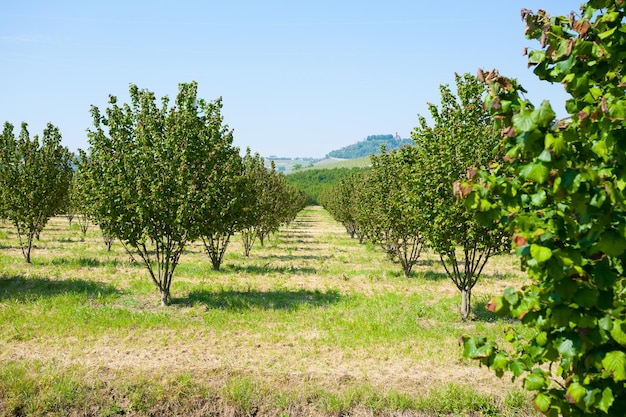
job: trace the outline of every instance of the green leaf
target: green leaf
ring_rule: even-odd
[[[609,114],[612,118],[622,120],[626,119],[626,102],[623,100],[619,100],[611,105],[609,108]]]
[[[614,401],[614,396],[612,392],[611,388],[608,387],[603,390],[601,399],[600,400],[596,405],[598,409],[602,410],[606,413],[608,413],[609,409],[613,403]]]
[[[520,175],[523,177],[541,184],[545,182],[549,176],[549,171],[548,167],[544,165],[541,161],[536,161],[528,164],[523,167],[520,171]]]
[[[552,250],[544,246],[541,246],[537,244],[530,244],[530,253],[533,259],[540,263],[548,261],[552,256]]]
[[[531,64],[538,64],[544,61],[545,60],[546,54],[544,50],[531,50],[529,54],[528,63]]]
[[[610,333],[612,338],[622,346],[626,347],[626,322],[616,319],[612,322],[612,327]]]
[[[580,306],[587,308],[591,308],[597,303],[598,297],[598,291],[592,288],[582,287],[575,293],[574,297],[574,301]]]
[[[526,367],[521,360],[517,359],[512,361],[511,362],[509,366],[509,367],[514,376],[517,377],[521,376],[526,370]]]
[[[546,385],[546,381],[544,377],[538,373],[534,372],[527,375],[524,380],[526,389],[531,390],[540,390]]]
[[[542,413],[547,414],[550,408],[551,404],[551,398],[547,395],[542,393],[538,393],[533,400],[533,405],[536,409]]]
[[[598,36],[600,39],[604,40],[612,36],[616,30],[617,28],[617,26],[614,27],[606,31],[599,33]]]
[[[548,101],[544,100],[539,107],[532,112],[531,116],[534,123],[539,126],[546,127],[552,123],[556,117],[556,115],[552,109],[550,104]]]
[[[626,249],[626,240],[621,234],[614,230],[610,230],[602,234],[601,238],[597,244],[598,249],[607,255],[616,257],[621,255]]]
[[[612,351],[607,353],[602,361],[603,367],[612,374],[614,380],[617,382],[626,380],[626,354],[622,351]]]
[[[510,305],[514,305],[518,303],[519,299],[519,295],[517,291],[513,287],[509,287],[503,292],[503,297]]]
[[[597,141],[596,141],[592,147],[593,152],[600,157],[606,161],[609,156],[609,149],[608,147],[605,139],[601,139]]]
[[[495,345],[492,343],[485,343],[486,339],[484,338],[476,339],[471,337],[463,336],[463,346],[464,348],[463,353],[464,357],[473,359],[478,358],[485,358],[491,355],[493,351]]]
[[[531,131],[537,128],[533,115],[533,111],[526,108],[522,108],[518,113],[513,116],[513,123],[516,133],[519,134]]]
[[[581,402],[586,394],[587,390],[583,386],[577,382],[572,382],[569,386],[566,391],[566,397],[568,402],[573,403],[577,403]]]
[[[577,352],[575,344],[573,340],[565,338],[563,338],[560,342],[557,347],[558,352],[564,357],[567,358],[573,358],[576,354]]]
[[[536,193],[531,196],[531,200],[534,206],[539,207],[543,207],[544,204],[546,200],[546,194],[545,190],[540,190],[540,191]]]
[[[550,151],[546,149],[545,148],[537,158],[539,161],[544,162],[551,162],[552,160],[552,155]]]
[[[506,370],[508,367],[508,361],[507,356],[503,353],[498,352],[493,358],[493,362],[490,366],[491,369],[496,370]]]
[[[566,142],[562,135],[555,136],[551,133],[547,133],[545,137],[545,145],[546,149],[551,149],[557,156],[564,152],[567,148]]]

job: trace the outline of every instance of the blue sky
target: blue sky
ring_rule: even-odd
[[[179,82],[198,81],[200,97],[207,99],[223,96],[225,122],[234,130],[235,144],[266,156],[322,157],[330,151],[363,140],[367,135],[395,133],[407,138],[418,122],[418,114],[427,115],[427,102],[439,103],[439,85],[453,83],[455,72],[476,74],[477,68],[498,68],[502,74],[519,79],[533,102],[549,99],[559,115],[564,115],[563,104],[566,97],[561,86],[538,81],[527,66],[522,47],[538,48],[536,42],[524,39],[520,9],[545,9],[551,14],[566,14],[579,8],[581,1],[509,0],[501,2],[435,1],[273,1],[109,1],[103,2],[73,1],[17,1],[5,3],[0,19],[0,122],[8,121],[17,126],[26,120],[31,134],[40,134],[48,121],[60,127],[64,144],[72,150],[89,148],[85,132],[91,125],[90,104],[105,108],[110,93],[127,102],[129,83],[174,98]]]

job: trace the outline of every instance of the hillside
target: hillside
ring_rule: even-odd
[[[355,168],[370,167],[370,155],[380,153],[381,146],[385,146],[386,150],[390,151],[406,145],[415,145],[412,139],[402,139],[398,136],[389,134],[387,135],[370,135],[363,141],[358,142],[330,152],[322,159],[318,159],[307,157],[283,157],[272,155],[265,158],[266,166],[269,168],[272,161],[277,171],[286,174],[307,170],[314,169]]]
[[[350,159],[366,157],[372,154],[379,154],[381,146],[385,146],[388,151],[399,148],[405,145],[413,145],[414,141],[411,139],[403,139],[396,135],[387,134],[389,135],[370,135],[364,140],[331,152],[327,154],[327,158],[335,158]]]

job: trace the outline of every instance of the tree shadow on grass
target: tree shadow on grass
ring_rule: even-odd
[[[273,273],[286,274],[301,274],[305,275],[318,273],[315,268],[307,267],[283,266],[273,266],[268,264],[264,265],[240,265],[237,264],[233,265],[224,265],[223,269],[226,270],[238,273],[244,273],[254,275],[265,275]]]
[[[305,306],[316,307],[321,307],[336,303],[341,299],[341,295],[337,291],[331,290],[326,292],[302,290],[294,291],[271,291],[265,292],[254,290],[220,290],[216,292],[204,290],[190,292],[188,298],[173,299],[172,304],[195,305],[205,305],[207,309],[218,309],[239,311],[252,309],[273,310],[296,310]]]
[[[332,258],[331,256],[319,255],[300,255],[296,253],[305,252],[304,250],[297,250],[294,254],[284,255],[258,255],[256,256],[252,255],[255,260],[264,260],[271,261],[275,260],[282,261],[310,260],[314,260],[319,261],[319,260],[326,261]]]
[[[516,319],[510,316],[500,316],[493,312],[487,309],[487,305],[491,298],[485,298],[472,302],[472,307],[471,311],[472,315],[472,321],[490,322],[503,321],[508,323],[512,323],[517,321]]]
[[[117,259],[103,260],[105,261],[96,258],[88,257],[80,257],[78,258],[53,258],[49,261],[45,262],[52,265],[57,266],[62,266],[83,267],[81,268],[90,267],[94,268],[98,267],[109,266],[113,267],[134,265],[129,262],[124,262]]]
[[[432,259],[421,257],[419,258],[418,258],[415,264],[417,266],[423,266],[434,267],[441,266],[441,261],[438,259]]]
[[[441,281],[449,279],[448,274],[444,272],[437,272],[430,270],[420,273],[418,273],[418,278],[421,278],[428,281]]]
[[[52,280],[47,278],[33,277],[26,277],[19,275],[8,276],[4,275],[0,275],[0,301],[11,300],[26,302],[45,297],[50,297],[62,294],[72,293],[77,294],[84,294],[96,296],[106,296],[120,293],[115,287],[108,285],[96,282],[77,279],[57,280]]]
[[[280,235],[282,239],[303,239],[311,241],[312,240],[316,240],[315,238],[312,234],[303,232],[296,232],[286,231]]]

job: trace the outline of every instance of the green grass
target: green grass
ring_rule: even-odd
[[[410,279],[375,246],[358,244],[320,208],[307,208],[294,223],[271,238],[262,248],[257,241],[249,258],[244,256],[238,237],[233,238],[221,271],[213,271],[201,245],[191,244],[177,268],[172,289],[172,306],[159,307],[159,296],[142,265],[132,262],[118,241],[108,253],[97,228],[91,226],[85,238],[63,218],[54,219],[43,232],[32,253],[33,265],[24,263],[14,233],[7,224],[0,227],[0,416],[27,415],[224,415],[342,415],[366,409],[378,416],[403,409],[428,415],[532,415],[527,394],[506,379],[500,381],[474,363],[462,359],[458,339],[461,334],[474,333],[500,339],[504,325],[519,326],[513,321],[501,321],[483,308],[489,298],[507,286],[522,283],[512,256],[495,257],[474,292],[474,321],[464,324],[459,318],[460,296],[432,254],[426,253]]]
[[[332,158],[324,159],[314,163],[312,167],[306,167],[302,169],[325,169],[342,168],[346,168],[367,167],[371,165],[371,160],[369,156],[364,157],[351,159],[336,159]]]

